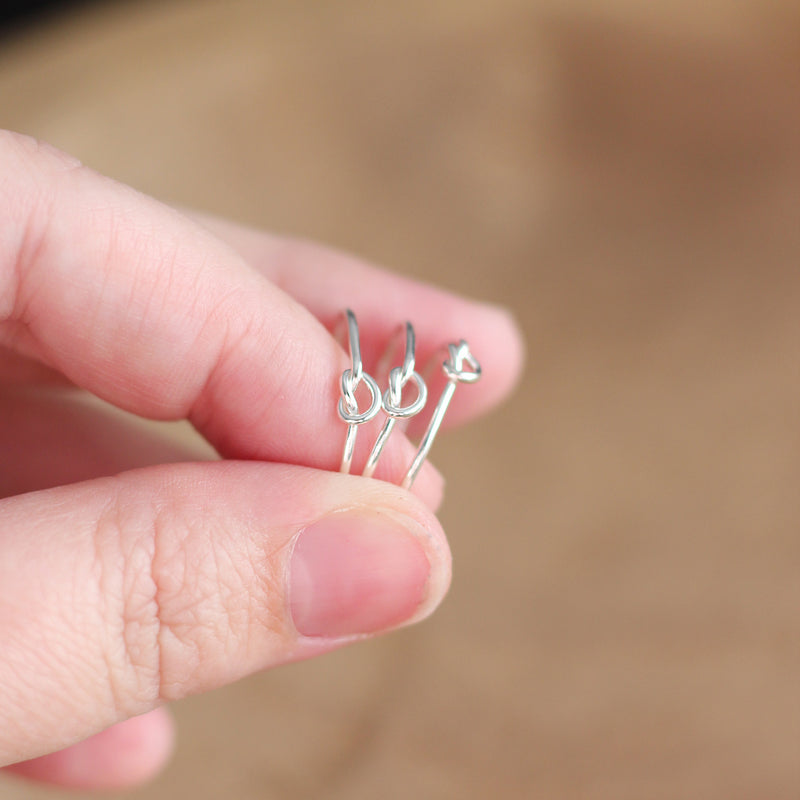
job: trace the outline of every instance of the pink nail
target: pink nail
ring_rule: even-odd
[[[291,558],[289,597],[292,617],[297,631],[305,636],[332,637],[373,633],[398,625],[411,617],[424,599],[430,566],[421,543],[408,529],[395,519],[379,513],[347,511],[330,515],[303,530],[296,541]]]

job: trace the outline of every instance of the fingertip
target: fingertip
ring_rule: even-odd
[[[422,500],[432,512],[436,513],[441,506],[444,498],[446,480],[440,471],[428,461],[423,467],[420,477],[413,485],[411,489],[412,493]]]
[[[362,501],[366,507],[389,509],[406,522],[409,531],[419,540],[430,567],[426,584],[424,598],[413,615],[403,622],[403,626],[417,623],[427,618],[436,610],[448,592],[452,577],[452,557],[449,543],[445,532],[429,501],[419,494],[411,493],[398,486],[381,482],[370,482],[362,485]],[[444,481],[432,465],[426,464],[420,475],[420,482],[430,490],[436,483],[433,476],[441,480],[439,487],[443,489]],[[428,482],[426,473],[430,469],[432,481]]]
[[[68,789],[97,791],[126,789],[146,783],[162,771],[173,752],[175,735],[173,718],[167,709],[161,707],[142,715],[126,720],[68,748],[6,767],[7,772],[23,778]]]
[[[434,513],[439,509],[443,501],[445,488],[445,479],[442,474],[430,461],[426,461],[423,465],[418,476],[410,488],[410,492],[421,501]],[[383,482],[400,486],[409,467],[416,448],[404,439],[397,442],[397,446],[392,448],[385,459],[385,463],[380,464],[375,476]]]
[[[525,359],[525,344],[521,329],[511,311],[503,306],[483,304],[474,312],[471,326],[464,336],[481,366],[482,376],[474,391],[459,392],[448,420],[450,424],[456,424],[462,419],[485,412],[502,402],[513,390],[521,375]]]
[[[484,318],[480,332],[480,345],[484,350],[482,365],[484,382],[483,400],[487,409],[497,404],[510,395],[521,378],[526,358],[525,339],[521,328],[512,311],[506,307],[492,305],[484,307]]]
[[[451,578],[451,555],[447,540],[438,520],[424,502],[399,487],[372,480],[337,479],[331,476],[330,485],[340,484],[339,502],[347,501],[300,531],[292,546],[288,596],[294,626],[302,637],[310,637],[324,649],[347,643],[352,637],[361,638],[416,623],[426,618],[438,607],[448,590]]]

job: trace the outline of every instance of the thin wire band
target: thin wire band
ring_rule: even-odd
[[[348,338],[348,343],[352,366],[353,386],[355,389],[361,381],[363,376],[363,364],[361,356],[359,331],[357,321],[354,312],[347,308],[345,313],[346,317]]]
[[[448,359],[443,363],[442,368],[447,379],[447,383],[440,397],[414,459],[411,464],[401,485],[404,489],[410,489],[429,453],[436,435],[441,425],[448,407],[459,383],[473,383],[481,378],[481,368],[479,363],[471,353],[466,341],[462,340],[457,344],[448,344]],[[464,369],[465,363],[469,369]]]
[[[389,373],[389,385],[382,399],[382,406],[387,418],[373,446],[363,471],[363,477],[370,477],[374,474],[378,461],[389,438],[398,420],[411,418],[423,409],[427,401],[427,387],[421,376],[414,371],[415,361],[415,332],[410,322],[405,322],[406,348],[402,366],[393,368]],[[401,406],[403,388],[409,381],[413,382],[417,391],[417,396],[414,402],[406,406]]]
[[[364,371],[361,357],[358,324],[354,313],[348,308],[345,313],[347,322],[348,341],[352,367],[343,372],[341,378],[341,397],[338,404],[338,412],[341,419],[348,424],[340,469],[342,473],[350,473],[355,448],[358,426],[374,418],[381,408],[381,393],[376,381]],[[360,413],[355,393],[362,381],[367,387],[370,394],[370,405],[366,411]]]

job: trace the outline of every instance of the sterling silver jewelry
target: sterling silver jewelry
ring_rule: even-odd
[[[363,477],[372,477],[383,449],[398,419],[407,419],[419,413],[425,406],[427,399],[427,387],[421,376],[415,370],[415,334],[411,323],[405,322],[405,353],[402,366],[391,369],[388,378],[389,385],[382,398],[382,407],[387,418],[376,440],[365,466],[363,473]],[[405,406],[401,406],[403,388],[410,382],[416,386],[417,397],[413,402]]]
[[[341,378],[341,397],[338,404],[338,413],[342,420],[348,424],[340,470],[343,474],[350,472],[354,452],[358,426],[374,418],[381,408],[381,393],[376,381],[364,371],[361,356],[358,326],[354,313],[348,308],[345,313],[347,322],[348,341],[352,367],[343,371]],[[355,393],[362,381],[367,387],[370,394],[370,405],[366,411],[360,413]]]
[[[413,461],[409,468],[401,485],[406,489],[410,488],[418,474],[430,450],[448,407],[453,397],[458,383],[473,383],[481,378],[481,366],[470,351],[467,342],[462,339],[458,344],[448,344],[448,359],[443,363],[442,368],[447,379],[447,383],[441,395]],[[464,368],[465,363],[468,368]]]
[[[361,355],[358,324],[354,313],[347,308],[345,315],[351,366],[341,374],[341,396],[338,403],[338,415],[348,425],[340,469],[341,473],[349,473],[352,466],[358,427],[374,418],[382,408],[387,418],[373,445],[362,474],[367,478],[374,474],[378,461],[398,420],[408,419],[421,411],[427,402],[428,392],[425,382],[415,368],[415,332],[410,322],[404,323],[405,351],[402,364],[391,369],[388,374],[388,387],[382,395],[375,379],[364,371]],[[441,366],[447,382],[441,394],[414,458],[406,473],[401,485],[407,489],[411,487],[431,449],[433,442],[459,383],[474,383],[481,378],[481,365],[470,351],[467,342],[463,340],[447,345],[447,358]],[[363,382],[369,393],[369,407],[364,411],[360,411],[356,393]],[[415,401],[402,406],[404,388],[411,382],[416,390]],[[386,360],[392,355],[388,349]]]

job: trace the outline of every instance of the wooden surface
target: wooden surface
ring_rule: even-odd
[[[789,3],[688,4],[497,2],[163,2],[98,6],[3,44],[0,54],[0,125],[40,136],[80,156],[86,163],[161,198],[214,211],[271,229],[319,238],[414,275],[515,308],[528,338],[530,366],[520,390],[502,412],[438,443],[435,456],[450,485],[443,518],[455,556],[454,589],[438,615],[420,627],[309,663],[253,677],[227,689],[176,705],[181,740],[174,764],[161,780],[132,796],[150,798],[580,798],[592,800],[798,798],[800,781],[800,17]],[[0,798],[51,797],[51,793],[5,779]]]

